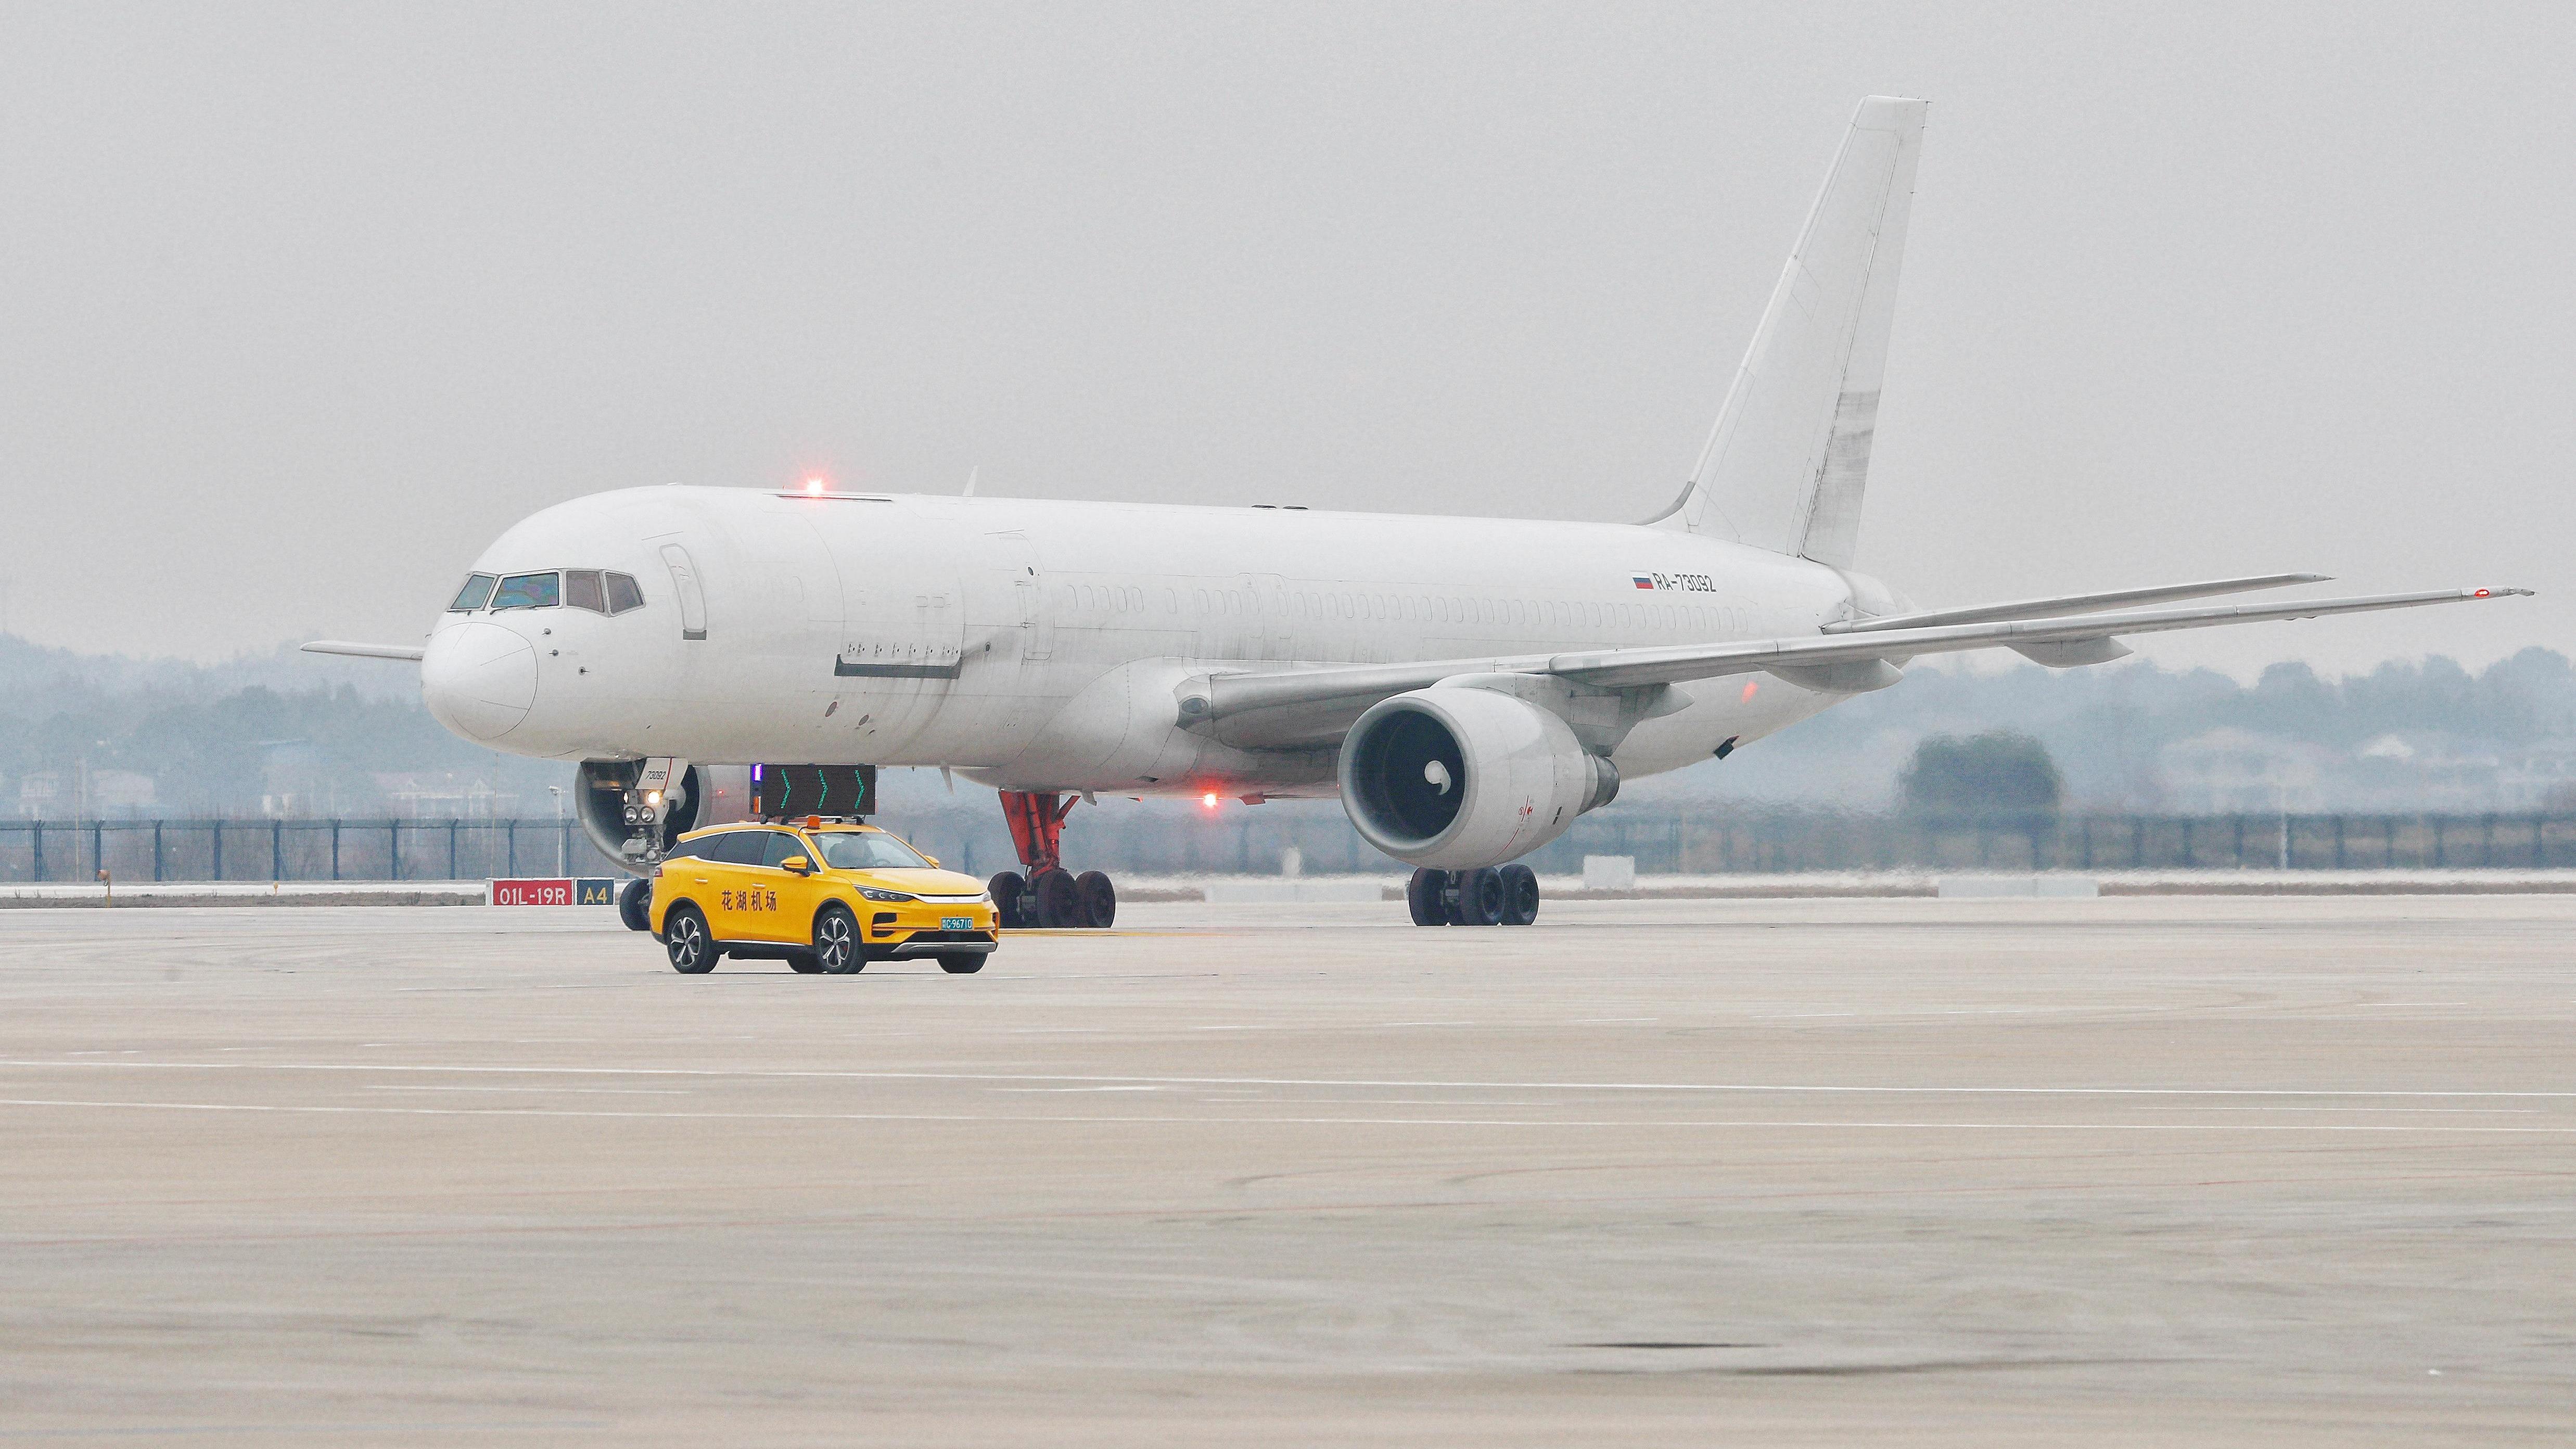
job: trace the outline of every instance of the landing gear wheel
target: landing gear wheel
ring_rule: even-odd
[[[1504,905],[1504,894],[1499,873],[1488,867],[1458,873],[1455,903],[1452,918],[1454,924],[1469,926],[1492,926],[1500,921]]]
[[[1035,919],[1038,926],[1051,929],[1078,928],[1086,924],[1081,894],[1074,877],[1061,869],[1043,871],[1031,881],[1029,893],[1035,896]]]
[[[667,954],[673,969],[683,974],[704,974],[712,970],[721,953],[710,936],[702,916],[695,907],[683,904],[672,908],[666,917],[663,936]]]
[[[1034,923],[1028,917],[1029,898],[1026,891],[1027,880],[1017,872],[1007,871],[992,876],[987,885],[996,907],[998,922],[1005,929],[1026,927]]]
[[[1414,871],[1407,884],[1406,897],[1412,922],[1418,926],[1443,926],[1449,923],[1444,895],[1448,885],[1448,872],[1425,868]]]
[[[621,921],[632,931],[649,931],[651,884],[649,879],[640,877],[626,883],[618,894],[617,905]]]
[[[1534,871],[1525,865],[1513,864],[1502,867],[1495,873],[1499,878],[1503,900],[1500,923],[1509,926],[1525,926],[1533,924],[1539,908],[1540,888]]]
[[[969,953],[942,954],[936,958],[943,971],[950,974],[972,974],[980,971],[986,959],[985,954]]]
[[[836,903],[827,905],[817,915],[813,935],[814,943],[812,955],[818,969],[825,974],[854,974],[864,968],[865,961],[856,920],[847,908]]]
[[[1086,871],[1075,877],[1074,882],[1081,905],[1081,924],[1089,928],[1104,929],[1111,927],[1115,918],[1117,904],[1115,890],[1110,878],[1102,871]]]

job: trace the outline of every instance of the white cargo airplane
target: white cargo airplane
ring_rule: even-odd
[[[1718,758],[1858,693],[1891,686],[1917,655],[2002,647],[2054,668],[2118,659],[2124,635],[2485,599],[2527,590],[2455,589],[2265,604],[2162,606],[2322,579],[2289,573],[1926,610],[1852,566],[1925,108],[1917,99],[1864,100],[1688,482],[1664,514],[1637,525],[844,492],[816,480],[783,489],[651,487],[593,495],[535,513],[493,542],[422,648],[315,642],[313,651],[420,660],[427,706],[457,734],[501,751],[581,762],[584,826],[628,866],[646,870],[680,831],[740,813],[752,761],[944,767],[999,789],[1025,871],[993,878],[1009,921],[1106,925],[1115,908],[1108,878],[1061,869],[1058,830],[1074,799],[1099,793],[1261,799],[1338,795],[1362,837],[1417,869],[1411,903],[1417,921],[1525,922],[1537,911],[1537,881],[1515,862],[1614,797],[1622,780]]]

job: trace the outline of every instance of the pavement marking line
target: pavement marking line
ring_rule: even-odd
[[[507,1117],[645,1120],[916,1122],[1112,1125],[1286,1125],[1480,1127],[1611,1129],[1789,1129],[1811,1131],[1879,1130],[1996,1132],[2329,1133],[2444,1135],[2576,1135],[2576,1127],[2450,1125],[2103,1123],[1780,1120],[1734,1119],[1515,1119],[1350,1117],[1102,1116],[951,1113],[665,1112],[519,1108],[416,1107],[34,1099],[0,1099],[0,1107],[105,1109],[292,1114]]]
[[[2576,1090],[2351,1089],[2147,1087],[2061,1087],[1672,1083],[1147,1076],[1120,1074],[886,1072],[830,1070],[390,1064],[364,1063],[140,1062],[0,1059],[0,1067],[148,1070],[273,1071],[488,1074],[899,1081],[1028,1082],[1128,1082],[1186,1086],[1362,1088],[1430,1090],[1510,1090],[1912,1095],[2212,1096],[2432,1099],[2576,1099]]]

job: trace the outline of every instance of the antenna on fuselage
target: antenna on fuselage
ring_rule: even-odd
[[[974,497],[976,493],[980,470],[979,466],[970,468],[970,475],[961,497]]]

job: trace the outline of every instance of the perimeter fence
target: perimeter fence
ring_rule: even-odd
[[[2576,869],[2576,815],[2519,813],[2162,815],[2117,813],[1968,817],[1751,809],[1689,810],[1661,807],[1597,812],[1527,859],[1541,873],[1577,873],[1586,854],[1633,856],[1644,874],[1733,874],[1907,870]],[[0,821],[0,882],[93,881],[103,867],[118,881],[472,880],[498,876],[613,875],[619,870],[572,822],[547,819],[324,819]],[[1219,810],[1079,808],[1066,824],[1067,865],[1144,874],[1274,874],[1293,849],[1304,873],[1396,873],[1408,868],[1367,845],[1329,802],[1279,802],[1255,808],[1230,803]],[[997,812],[989,808],[894,812],[877,820],[952,867],[978,876],[1015,867],[1015,857]]]
[[[0,882],[95,881],[103,868],[117,881],[306,881],[471,880],[500,876],[616,874],[618,870],[570,820],[540,819],[130,819],[63,821],[0,821]]]

